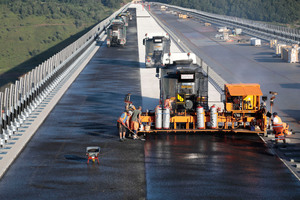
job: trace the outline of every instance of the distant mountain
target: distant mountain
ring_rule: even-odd
[[[203,11],[225,15],[234,16],[254,20],[271,22],[288,23],[292,23],[299,22],[300,18],[300,0],[238,0],[153,0],[155,1],[164,3],[171,4]]]

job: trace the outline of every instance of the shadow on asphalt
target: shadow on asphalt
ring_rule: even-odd
[[[87,162],[87,159],[86,158],[75,155],[64,155],[65,159],[70,160],[81,162]]]

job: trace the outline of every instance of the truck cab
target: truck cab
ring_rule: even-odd
[[[184,111],[191,112],[195,112],[196,107],[200,105],[206,108],[208,107],[208,78],[203,72],[201,67],[196,64],[196,58],[195,54],[191,53],[171,53],[163,55],[163,65],[161,69],[161,89],[163,101],[168,97],[171,97],[173,101],[173,109],[179,112]]]
[[[112,21],[108,29],[107,30],[107,47],[113,46],[117,46],[119,45],[124,46],[126,42],[126,29],[125,24],[122,18],[118,18],[113,20]]]
[[[124,22],[124,24],[127,28],[128,27],[128,23],[129,19],[130,18],[128,13],[126,12],[122,13],[120,13],[117,18],[122,18]]]
[[[162,58],[165,53],[169,53],[170,52],[170,48],[171,42],[168,34],[155,34],[149,35],[151,34],[145,34],[146,38],[144,38],[143,43],[145,46],[145,64],[147,68],[157,67],[161,65],[162,63]]]

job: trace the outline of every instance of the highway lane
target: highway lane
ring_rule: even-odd
[[[300,114],[299,110],[300,106],[300,78],[300,67],[299,63],[295,64],[286,63],[279,58],[273,58],[274,50],[273,50],[266,46],[260,47],[254,47],[247,44],[233,44],[221,41],[218,41],[214,36],[218,33],[211,27],[206,27],[193,19],[183,20],[174,15],[165,13],[153,8],[152,7],[152,12],[168,26],[173,31],[178,34],[191,50],[199,56],[223,78],[230,83],[237,83],[241,82],[246,83],[260,83],[263,92],[266,96],[271,91],[276,91],[280,94],[276,98],[274,108],[275,111],[279,112],[280,116],[286,121],[293,124],[293,128],[300,131]]]
[[[136,20],[129,21],[128,36],[128,42],[125,48],[110,48],[102,47],[96,54],[62,98],[21,154],[0,181],[0,200],[25,199],[137,199],[145,197],[144,146],[143,142],[130,140],[123,143],[119,142],[116,126],[116,120],[124,108],[124,95],[129,92],[134,93],[132,97],[137,106],[141,104],[138,54],[137,47]],[[85,151],[87,146],[101,146],[100,166],[93,164],[87,165]]]

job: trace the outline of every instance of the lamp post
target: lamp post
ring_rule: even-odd
[[[272,108],[274,104],[274,99],[277,97],[275,96],[279,94],[278,93],[274,91],[270,91],[269,93],[273,96],[270,98],[270,112],[272,115]],[[269,130],[270,128],[271,122],[271,118],[269,121]]]

